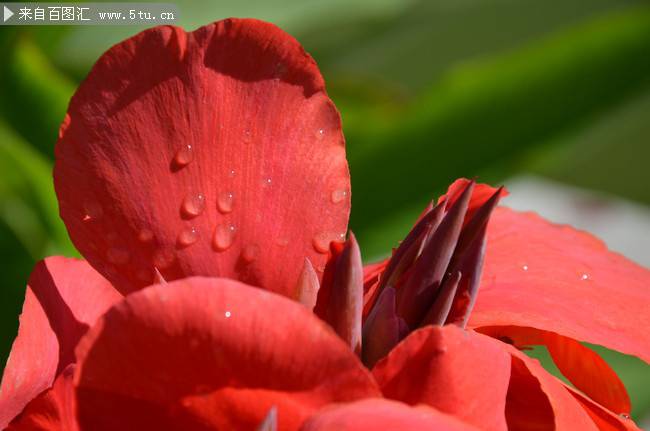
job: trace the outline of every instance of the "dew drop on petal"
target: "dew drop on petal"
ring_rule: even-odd
[[[148,229],[144,228],[146,229],[141,229],[138,233],[138,240],[143,243],[147,243],[152,241],[154,237],[154,235],[152,231]]]
[[[129,260],[129,252],[125,249],[121,247],[110,247],[107,252],[107,259],[112,263],[116,265],[122,265],[126,264]]]
[[[273,180],[269,177],[268,177],[263,180],[263,186],[267,187],[271,185],[272,181]]]
[[[198,232],[195,227],[191,227],[182,230],[179,234],[177,240],[178,244],[182,247],[186,247],[194,243],[198,240]]]
[[[218,251],[222,251],[226,250],[233,244],[235,236],[236,230],[235,226],[230,224],[220,224],[216,226],[213,237],[213,245],[214,249]]]
[[[626,413],[620,413],[619,415],[622,419],[627,420],[631,419],[630,415]]]
[[[174,163],[179,167],[183,167],[191,163],[194,159],[194,153],[193,149],[191,145],[187,144],[182,146],[176,153],[174,157]]]
[[[320,128],[321,129],[318,129],[316,133],[316,137],[319,139],[323,139],[325,133],[324,129]]]
[[[174,253],[170,250],[166,248],[158,249],[154,254],[154,259],[153,257],[154,266],[159,269],[164,269],[170,267],[174,261],[175,257]]]
[[[182,204],[182,210],[185,215],[191,218],[195,217],[199,215],[204,211],[205,207],[205,196],[200,193],[195,194],[191,194],[187,195]]]
[[[231,317],[231,313],[230,311],[226,311],[224,314],[226,318],[230,318]]]
[[[348,191],[346,190],[340,189],[342,190],[334,190],[331,194],[331,199],[332,203],[339,203],[345,200],[348,196]]]
[[[98,219],[102,217],[104,213],[102,206],[98,202],[94,201],[89,201],[84,204],[84,212],[85,214],[83,219],[85,221],[93,219]]]
[[[312,244],[315,250],[320,253],[324,254],[329,252],[329,247],[331,240],[332,242],[331,236],[325,233],[319,233],[313,237]]]
[[[522,268],[524,271],[528,271],[529,268],[528,265],[523,265]]]
[[[255,244],[249,244],[244,247],[242,251],[242,255],[241,255],[244,260],[249,263],[253,262],[258,256],[259,254],[259,246]]]
[[[231,169],[228,174],[228,175],[230,178],[234,178],[236,174],[236,171],[233,169]]]
[[[585,273],[581,275],[581,280],[587,280],[589,279],[589,275]]]
[[[233,208],[234,198],[234,194],[231,192],[225,192],[220,194],[217,200],[217,208],[222,214],[226,214],[231,212]]]

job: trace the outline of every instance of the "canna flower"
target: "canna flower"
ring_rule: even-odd
[[[187,33],[175,27],[155,27],[117,45],[101,57],[72,99],[57,142],[54,178],[61,214],[72,240],[86,260],[51,257],[38,264],[29,280],[19,330],[0,385],[0,426],[13,430],[350,430],[395,429],[488,430],[521,429],[635,429],[625,388],[606,362],[576,340],[600,344],[650,360],[647,334],[650,272],[613,253],[590,235],[496,206],[506,191],[460,179],[435,205],[430,205],[389,260],[363,268],[355,235],[346,235],[350,204],[350,181],[339,115],[326,93],[318,68],[298,42],[274,26],[260,21],[229,19]],[[544,343],[575,389],[552,376],[519,349]]]

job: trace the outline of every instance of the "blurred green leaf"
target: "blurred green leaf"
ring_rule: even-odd
[[[34,43],[28,38],[17,32],[10,43],[7,43],[3,53],[4,60],[0,65],[0,89],[2,93],[0,100],[0,112],[16,130],[43,154],[50,158],[53,158],[53,150],[57,137],[57,132],[66,112],[69,99],[74,91],[74,85],[49,63],[47,59]]]
[[[548,141],[558,135],[581,127],[596,115],[627,99],[650,83],[650,8],[634,8],[621,13],[611,14],[566,31],[508,55],[459,67],[447,75],[413,106],[405,109],[397,119],[389,116],[371,118],[346,128],[353,183],[353,226],[369,255],[385,252],[400,238],[377,234],[375,227],[407,208],[413,213],[456,177],[477,175],[493,164],[507,166],[506,161],[520,157],[532,147]],[[502,177],[511,172],[503,171],[496,173]]]
[[[53,187],[51,163],[22,140],[0,120],[0,170],[4,178],[0,185],[0,217],[34,259],[40,259],[47,253],[58,253],[74,255],[75,251],[68,238],[67,232],[58,214],[58,206]]]

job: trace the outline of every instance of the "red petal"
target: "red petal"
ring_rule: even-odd
[[[640,428],[631,420],[629,416],[616,414],[610,411],[586,397],[574,389],[567,387],[567,389],[583,407],[597,426],[600,431],[640,431]]]
[[[312,417],[301,427],[301,431],[373,431],[380,430],[391,431],[414,430],[459,431],[470,431],[478,429],[453,417],[424,406],[414,408],[401,403],[383,399],[368,399],[360,401],[330,407],[324,409]]]
[[[74,409],[74,397],[72,381],[73,375],[74,365],[69,365],[57,378],[52,387],[42,393],[29,403],[22,413],[13,421],[7,429],[7,431],[77,431],[77,427]]]
[[[587,413],[566,389],[562,382],[544,370],[537,360],[532,359],[511,346],[501,343],[512,354],[512,374],[510,387],[508,391],[506,415],[509,429],[526,430],[554,429],[561,430],[597,430],[596,426]]]
[[[89,262],[125,293],[152,283],[155,266],[168,281],[192,275],[220,276],[239,279],[292,297],[305,257],[318,269],[326,263],[327,243],[346,232],[350,203],[350,184],[339,114],[326,94],[320,71],[296,40],[273,25],[255,20],[230,19],[211,24],[188,34],[176,27],[155,27],[117,45],[102,56],[74,96],[56,148],[55,185],[61,205],[61,213],[74,243]]]
[[[650,361],[650,315],[647,311],[647,305],[650,301],[650,271],[608,250],[603,243],[586,233],[564,226],[554,225],[531,213],[519,213],[506,208],[497,208],[488,227],[488,243],[480,293],[468,325],[475,328],[486,326],[513,326],[530,327],[557,333],[578,340],[602,345]]]
[[[493,430],[506,429],[505,414],[505,402],[510,373],[510,358],[507,352],[491,338],[477,333],[464,331],[453,325],[442,327],[428,327],[415,331],[397,346],[393,350],[389,355],[375,366],[373,373],[386,397],[412,404],[425,403],[479,427]]]
[[[50,257],[36,265],[30,277],[26,291],[18,335],[13,344],[7,363],[0,388],[0,429],[4,427],[24,408],[26,404],[43,391],[51,386],[57,374],[74,361],[74,349],[81,337],[105,310],[121,298],[120,294],[103,278],[84,261],[59,257]]]
[[[372,377],[352,352],[329,327],[299,303],[232,280],[195,277],[152,287],[133,294],[109,311],[85,336],[77,351],[80,365],[76,376],[78,411],[81,426],[94,430],[256,429],[274,405],[278,410],[279,430],[295,429],[318,408],[331,402],[348,401],[379,395],[379,391]]]
[[[574,340],[569,338],[546,332],[545,337],[546,344],[551,356],[561,372],[575,387],[583,392],[595,401],[608,409],[618,413],[630,414],[631,408],[630,398],[623,384],[613,369],[594,351]]]

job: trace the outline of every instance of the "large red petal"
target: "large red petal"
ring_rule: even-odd
[[[488,242],[480,292],[468,326],[475,328],[487,326],[512,326],[530,327],[557,333],[578,340],[602,345],[650,361],[650,314],[647,309],[650,302],[650,271],[607,249],[603,243],[586,233],[577,231],[567,226],[554,225],[531,213],[519,213],[506,208],[497,208],[488,227]]]
[[[120,299],[121,295],[102,277],[84,261],[59,257],[50,257],[36,265],[28,282],[18,335],[13,344],[4,372],[0,389],[0,428],[4,427],[24,408],[26,404],[43,391],[51,386],[57,374],[74,361],[74,350],[80,338],[104,311]]]
[[[412,404],[424,403],[457,417],[468,423],[490,430],[506,430],[505,403],[510,375],[510,358],[507,352],[491,338],[481,334],[465,331],[453,325],[442,327],[427,327],[414,332],[392,350],[390,354],[374,367],[373,373],[386,397]]]
[[[346,233],[350,204],[350,184],[339,114],[325,92],[324,82],[314,61],[293,38],[273,25],[252,19],[231,19],[208,25],[188,34],[177,27],[155,27],[117,45],[101,57],[73,98],[56,147],[55,186],[61,206],[61,215],[76,246],[92,265],[125,293],[152,283],[155,266],[168,281],[198,274],[234,278],[292,296],[306,257],[316,269],[325,266],[329,241]]]
[[[78,411],[81,426],[98,431],[105,430],[255,429],[273,406],[277,407],[280,430],[293,430],[320,407],[331,402],[348,401],[380,395],[375,381],[354,354],[334,332],[302,305],[282,297],[232,280],[194,277],[148,288],[129,296],[106,314],[81,342],[77,351],[80,365],[76,376]]]
[[[74,365],[69,365],[57,378],[51,388],[43,392],[28,404],[24,410],[10,425],[6,431],[77,431],[78,428],[75,415],[73,386],[72,384]]]
[[[379,430],[388,431],[421,430],[452,431],[474,431],[478,429],[451,416],[425,406],[411,407],[401,403],[384,399],[369,399],[325,408],[307,421],[300,431],[375,431]]]

